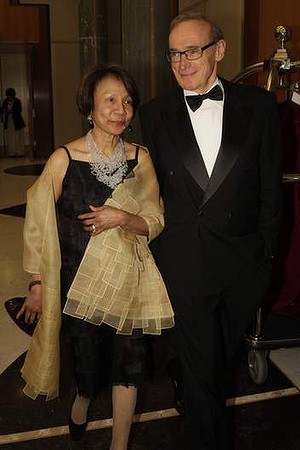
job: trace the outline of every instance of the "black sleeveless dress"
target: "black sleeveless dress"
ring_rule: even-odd
[[[69,350],[78,393],[91,399],[95,399],[102,387],[108,384],[136,385],[151,374],[153,369],[151,346],[151,338],[137,331],[130,336],[118,335],[112,327],[102,324],[100,326],[63,314],[62,334]],[[78,215],[89,211],[89,205],[101,206],[112,193],[112,189],[97,180],[95,176],[91,174],[89,163],[72,159],[67,148],[63,147],[67,152],[69,159],[69,165],[62,184],[62,193],[56,205],[58,229],[62,261],[61,272],[61,289],[62,309],[66,301],[67,294],[85,251],[91,235],[84,230]],[[138,148],[137,146],[135,159],[128,160],[128,175],[138,162]]]

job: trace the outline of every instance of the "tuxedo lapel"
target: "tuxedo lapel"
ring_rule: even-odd
[[[207,171],[200,151],[196,141],[190,119],[182,95],[182,91],[178,89],[173,107],[164,117],[166,130],[171,130],[169,134],[173,144],[173,148],[176,153],[176,157],[180,157],[183,163],[186,168],[203,191],[206,189],[209,179]]]
[[[225,93],[223,117],[223,128],[220,148],[203,200],[203,204],[207,202],[216,192],[220,186],[229,174],[239,156],[240,152],[243,147],[248,126],[250,122],[250,111],[247,106],[243,107],[239,106],[242,104],[241,99],[235,99],[235,92],[231,90],[231,86],[222,80],[224,87]]]
[[[240,152],[244,145],[245,138],[250,120],[252,111],[243,103],[241,98],[236,96],[238,95],[232,84],[222,80],[225,94],[224,103],[222,136],[220,148],[211,177],[209,178],[202,156],[197,143],[181,89],[177,90],[173,98],[172,105],[169,105],[168,111],[163,117],[165,129],[170,131],[169,136],[172,142],[172,149],[175,153],[174,158],[180,157],[184,165],[193,178],[205,193],[203,199],[203,204],[207,202],[216,192],[220,186],[229,174],[239,156]]]

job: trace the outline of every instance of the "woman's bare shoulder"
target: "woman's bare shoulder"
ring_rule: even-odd
[[[69,164],[69,160],[68,156],[66,152],[63,148],[58,148],[52,153],[47,162],[45,170],[47,170],[51,173],[53,180],[58,179],[62,179],[64,175],[65,174]]]
[[[148,149],[145,147],[139,144],[133,143],[127,143],[126,141],[125,146],[126,159],[134,159],[136,154],[136,150],[138,146],[139,150],[138,157],[139,161],[140,161],[147,157],[149,154]]]
[[[64,145],[68,150],[70,154],[72,159],[82,161],[87,161],[88,159],[88,154],[86,144],[86,140],[85,136],[83,136],[79,138],[68,143]],[[56,150],[61,150],[67,154],[65,149],[61,147]]]
[[[69,158],[65,149],[61,147],[60,147],[55,150],[54,151],[51,155],[48,162],[52,165],[50,166],[58,166],[61,164],[68,163]]]

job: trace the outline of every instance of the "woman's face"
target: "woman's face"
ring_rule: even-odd
[[[122,81],[113,76],[109,75],[99,82],[94,92],[94,107],[92,114],[94,125],[94,129],[103,131],[108,134],[117,135],[123,133],[133,116],[133,111],[132,100],[125,87]]]

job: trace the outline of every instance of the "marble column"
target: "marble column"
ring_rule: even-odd
[[[107,10],[106,1],[100,0],[79,0],[79,33],[81,74],[83,75],[89,71],[94,65],[107,62]]]
[[[140,86],[142,100],[147,100],[157,95],[167,88],[170,84],[170,69],[165,57],[165,53],[168,45],[168,31],[170,19],[174,14],[174,1],[148,0],[122,0],[122,60],[125,67],[134,75]]]
[[[170,19],[178,12],[178,0],[117,0],[79,0],[79,12],[80,24],[79,31],[81,72],[83,76],[90,68],[99,63],[114,63],[121,64],[132,74],[138,85],[141,97],[141,102],[145,102],[168,89],[172,83],[172,77],[169,65],[165,57],[167,46],[168,31]],[[130,134],[125,133],[125,138],[134,141],[141,141],[141,135],[138,121],[135,117],[132,125],[134,131]]]
[[[122,52],[122,63],[134,77],[139,87],[142,103],[167,90],[173,82],[169,65],[165,57],[165,53],[168,47],[168,32],[170,20],[177,12],[177,1],[169,0],[130,0],[121,0]],[[141,142],[141,135],[138,121],[136,118],[133,122],[133,128],[134,132],[132,137]]]

